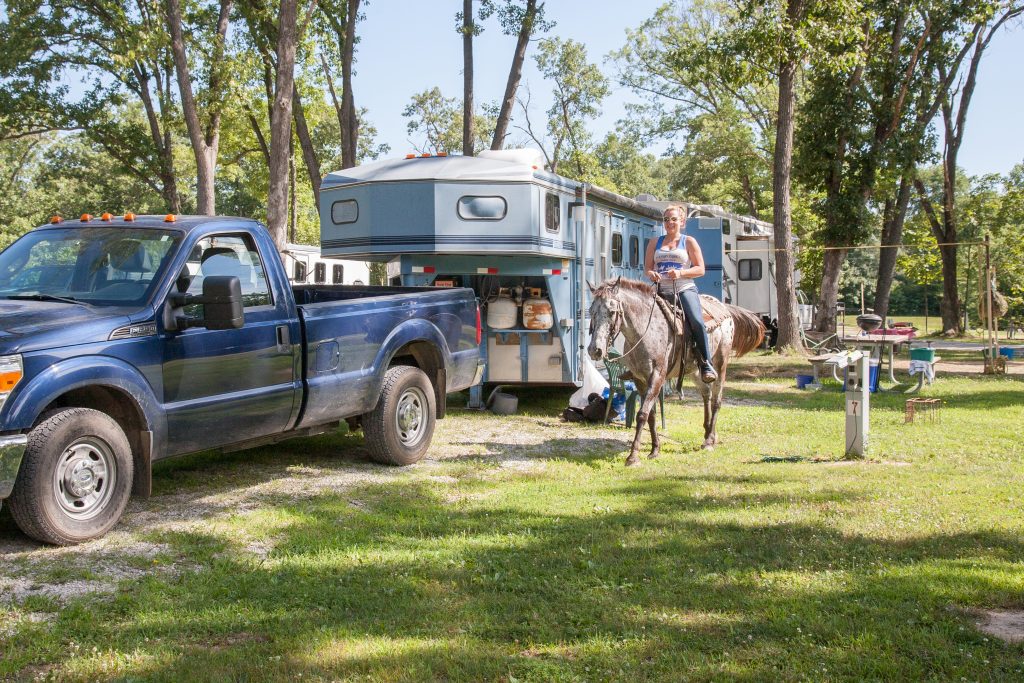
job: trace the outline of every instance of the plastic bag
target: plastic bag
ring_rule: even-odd
[[[601,374],[588,356],[583,356],[584,363],[583,372],[583,386],[573,393],[569,400],[569,406],[583,410],[589,405],[588,397],[593,393],[601,394],[603,390],[608,387],[608,382]]]

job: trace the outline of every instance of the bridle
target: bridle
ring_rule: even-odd
[[[608,346],[621,333],[621,327],[625,317],[621,302],[617,299],[606,294],[598,298],[603,300],[610,315],[609,332],[607,342]],[[657,292],[655,291],[651,301],[651,306],[646,327],[644,331],[636,342],[626,351],[621,354],[616,360],[621,360],[637,349],[643,341],[650,330],[654,311],[657,306]],[[604,352],[607,356],[607,347]]]

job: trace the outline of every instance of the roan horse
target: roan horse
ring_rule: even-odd
[[[649,425],[652,441],[651,459],[660,455],[660,443],[655,424],[655,406],[657,397],[667,379],[680,377],[690,366],[689,340],[678,334],[677,322],[667,308],[658,304],[654,286],[618,277],[591,289],[593,300],[590,310],[591,334],[588,353],[594,361],[607,357],[607,348],[621,331],[625,339],[624,352],[621,361],[630,371],[642,393],[642,403],[637,415],[636,431],[626,465],[639,464],[638,452],[645,422]],[[718,378],[711,386],[703,383],[695,362],[695,382],[704,400],[704,447],[709,449],[720,442],[715,429],[726,377],[726,369],[731,355],[741,356],[758,347],[764,339],[765,327],[754,313],[732,305],[719,302],[711,297],[701,297],[705,311],[714,310],[717,314],[717,327],[709,330],[709,347]]]

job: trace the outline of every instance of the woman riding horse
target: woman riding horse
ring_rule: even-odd
[[[673,205],[666,208],[663,215],[665,235],[649,245],[645,259],[645,267],[648,277],[657,285],[660,296],[683,310],[686,323],[699,355],[701,379],[705,384],[712,384],[718,377],[711,361],[708,337],[695,278],[705,275],[705,267],[701,248],[694,238],[683,233],[685,217],[682,207]]]

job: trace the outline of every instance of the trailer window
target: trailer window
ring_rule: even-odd
[[[756,281],[762,279],[762,263],[761,259],[741,259],[738,264],[738,276],[741,281]]]
[[[331,209],[332,222],[337,225],[352,223],[357,222],[359,213],[357,200],[340,200],[333,203]]]
[[[507,201],[501,196],[463,196],[458,201],[457,208],[458,216],[464,220],[501,220],[507,215]]]
[[[561,205],[559,195],[552,193],[547,193],[545,205],[545,226],[547,231],[557,233],[560,229]]]
[[[319,262],[314,264],[314,282],[317,284],[321,284],[326,283],[326,263]]]
[[[636,235],[630,237],[629,242],[629,261],[630,267],[637,268],[639,265],[640,258],[639,239]]]
[[[343,265],[339,264],[334,264],[332,267],[332,280],[333,284],[343,284],[343,275],[344,269]]]
[[[306,264],[300,261],[296,261],[294,264],[293,273],[293,280],[299,283],[303,283],[306,281],[307,273],[307,268]]]
[[[623,238],[621,233],[612,233],[612,244],[611,248],[612,254],[612,264],[615,266],[621,266],[623,259]]]
[[[723,235],[730,235],[731,231],[731,219],[722,219],[722,231]]]

